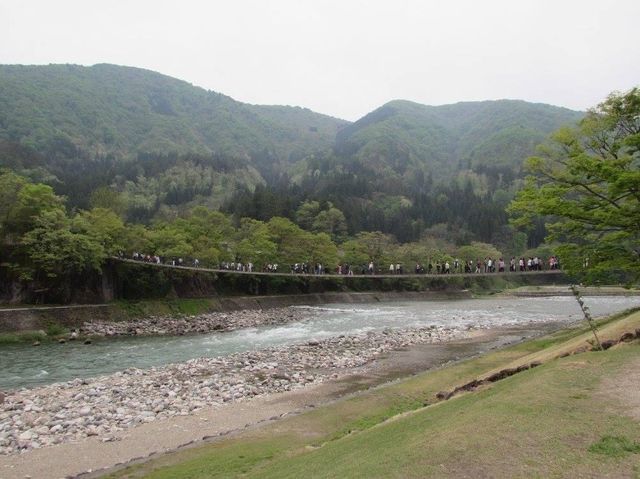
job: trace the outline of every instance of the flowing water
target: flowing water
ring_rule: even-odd
[[[361,304],[335,304],[318,307],[303,307],[309,315],[304,321],[280,325],[244,329],[231,332],[184,336],[146,337],[95,340],[90,346],[75,341],[64,344],[48,343],[38,347],[23,345],[2,346],[0,350],[0,390],[69,380],[78,377],[92,377],[122,370],[130,367],[145,368],[179,362],[202,356],[221,356],[244,351],[292,344],[339,335],[350,335],[388,328],[413,328],[433,325],[465,329],[469,327],[495,328],[532,326],[552,323],[569,324],[583,319],[574,297],[548,297],[544,298],[501,298],[443,301],[405,302]],[[640,307],[640,297],[589,297],[585,299],[594,316],[608,315],[633,307]]]

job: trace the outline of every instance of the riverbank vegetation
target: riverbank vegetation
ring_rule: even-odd
[[[252,262],[256,271],[268,264],[277,264],[282,272],[295,263],[322,264],[327,272],[333,272],[338,264],[348,265],[357,273],[365,272],[372,261],[377,271],[385,271],[389,264],[401,264],[406,272],[413,271],[416,265],[436,264],[450,262],[453,269],[454,258],[474,261],[490,257],[495,261],[504,254],[494,246],[479,242],[457,245],[445,239],[446,233],[438,236],[425,236],[417,242],[400,243],[389,233],[362,231],[353,236],[332,237],[329,232],[313,230],[318,220],[332,217],[331,208],[319,211],[311,223],[308,212],[317,206],[304,203],[300,206],[299,222],[312,228],[307,230],[285,217],[273,217],[267,221],[250,218],[240,218],[202,207],[197,207],[174,219],[154,222],[150,225],[127,223],[112,209],[100,206],[87,210],[68,210],[62,197],[56,195],[50,186],[32,182],[11,172],[0,172],[0,210],[2,214],[0,226],[1,259],[7,286],[11,284],[10,280],[33,283],[32,289],[50,291],[44,297],[64,301],[79,278],[81,282],[88,272],[99,272],[108,258],[126,252],[125,257],[130,257],[131,252],[151,253],[169,259],[197,258],[201,266],[217,267],[222,262]],[[344,231],[336,225],[327,228],[335,232]]]
[[[275,423],[206,445],[177,452],[110,474],[109,478],[251,477],[391,477],[477,477],[561,477],[570,469],[575,476],[605,475],[614,470],[617,475],[633,477],[638,473],[638,443],[640,439],[640,424],[630,417],[637,414],[637,369],[640,358],[637,339],[621,343],[606,351],[582,352],[590,336],[588,328],[582,327],[527,342],[354,396]],[[536,363],[542,364],[443,401],[437,399],[438,394],[507,369]],[[640,327],[640,313],[635,313],[603,321],[599,324],[604,339],[616,339]]]
[[[8,332],[0,332],[0,345],[19,344],[29,343],[33,344],[45,341],[54,340],[55,338],[48,336],[45,331],[39,330],[37,331],[30,331]]]

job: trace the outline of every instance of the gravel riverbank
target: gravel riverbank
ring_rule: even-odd
[[[432,326],[428,328],[388,330],[351,336],[341,336],[284,347],[277,347],[213,358],[200,358],[181,363],[146,370],[130,369],[110,375],[88,379],[81,379],[30,389],[22,389],[6,392],[0,400],[0,455],[14,454],[55,444],[77,441],[89,436],[96,436],[105,442],[117,440],[117,432],[137,425],[191,414],[203,408],[284,391],[289,391],[350,373],[353,369],[367,364],[383,353],[422,343],[438,343],[469,336],[468,330]]]
[[[243,310],[227,312],[216,312],[177,318],[172,316],[152,317],[120,322],[109,322],[93,320],[85,322],[78,331],[81,336],[99,336],[104,337],[146,335],[178,335],[219,331],[228,331],[265,325],[275,325],[304,320],[310,314],[302,308],[285,307],[265,310]]]

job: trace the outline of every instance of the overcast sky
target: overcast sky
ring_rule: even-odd
[[[595,105],[613,90],[626,90],[640,83],[640,0],[537,0],[533,1],[387,0],[250,0],[206,1],[123,0],[101,1],[79,0],[0,0],[0,64],[72,63],[86,65],[109,63],[148,68],[249,103],[298,105],[352,121],[392,99],[405,99],[432,105],[472,100],[512,98],[582,109]]]

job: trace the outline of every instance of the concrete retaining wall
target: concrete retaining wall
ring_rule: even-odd
[[[349,303],[353,304],[398,301],[440,300],[445,299],[460,299],[471,298],[471,291],[465,290],[461,291],[434,291],[412,292],[374,292],[352,293],[326,293],[291,295],[239,297],[228,297],[219,299],[223,310],[251,309],[265,309],[295,305],[316,305],[332,303]]]

